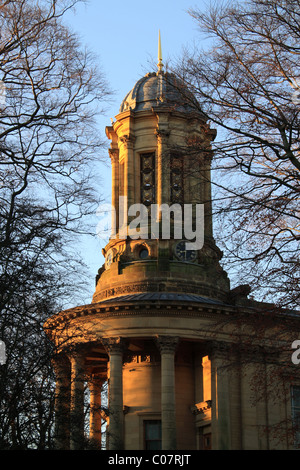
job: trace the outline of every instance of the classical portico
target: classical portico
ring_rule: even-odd
[[[246,332],[258,311],[258,304],[248,299],[248,290],[244,287],[231,290],[229,278],[221,265],[222,254],[214,242],[211,200],[211,144],[217,135],[200,111],[195,111],[190,105],[188,92],[175,76],[164,71],[159,48],[158,70],[142,77],[124,99],[114,122],[105,129],[111,144],[109,151],[112,168],[112,234],[103,251],[105,260],[96,277],[96,286],[91,304],[71,308],[51,317],[45,325],[46,332],[57,348],[53,363],[56,376],[56,445],[57,449],[162,450],[186,450],[272,448],[272,438],[262,432],[271,422],[279,422],[286,413],[286,402],[258,401],[252,405],[251,378],[259,372],[260,381],[264,382],[264,392],[268,390],[268,372],[274,344],[255,336],[251,344],[245,342]],[[184,228],[184,216],[176,226],[174,212],[169,212],[170,236],[165,236],[163,211],[158,211],[154,226],[141,226],[132,234],[135,204],[143,205],[149,222],[152,206],[174,208],[182,215],[188,205],[203,207],[203,244],[198,249],[187,249],[186,244],[191,241],[184,229],[177,238],[175,230]],[[86,419],[85,408],[88,402],[90,417]],[[193,209],[192,220],[195,226],[197,219]]]
[[[128,384],[123,390],[123,375],[126,380],[137,371],[142,372],[144,382],[149,386],[153,379],[158,387],[151,407],[145,402],[139,416],[151,421],[158,417],[161,422],[161,448],[168,450],[177,450],[176,395],[185,393],[183,389],[176,392],[175,382],[176,378],[176,368],[180,371],[180,367],[175,365],[175,353],[180,344],[179,337],[161,335],[147,340],[147,352],[155,350],[155,361],[151,362],[151,354],[144,356],[132,354],[128,347],[144,342],[140,338],[136,341],[131,342],[129,338],[111,337],[104,340],[99,344],[98,351],[103,344],[103,352],[107,352],[107,361],[103,369],[107,369],[109,384],[108,406],[109,410],[108,416],[104,416],[101,406],[101,386],[103,382],[102,374],[89,374],[89,361],[87,351],[81,348],[69,359],[61,357],[56,360],[57,393],[56,410],[57,415],[56,426],[57,449],[64,449],[79,450],[87,447],[96,449],[101,447],[101,417],[108,421],[107,448],[111,450],[124,449],[126,438],[126,426],[124,430],[124,421],[128,415],[133,414],[140,407],[130,400],[131,395],[128,391]],[[84,381],[90,388],[90,416],[89,439],[84,436],[84,414],[83,410],[84,396]],[[185,411],[188,416],[188,420],[184,420],[186,425],[189,420],[190,428],[194,428],[195,413],[199,413],[195,402],[194,407],[188,405]],[[211,398],[204,403],[210,416]],[[127,448],[136,449],[129,442]],[[196,450],[196,440],[191,448]],[[199,375],[199,384],[203,381]],[[184,449],[186,445],[178,447]],[[134,377],[133,381],[140,379]],[[191,370],[189,375],[194,374]]]

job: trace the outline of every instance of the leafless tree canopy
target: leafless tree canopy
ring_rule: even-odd
[[[103,147],[95,119],[108,95],[108,89],[102,72],[97,68],[95,59],[80,43],[76,35],[64,25],[64,16],[69,9],[76,6],[79,0],[9,0],[0,2],[0,254],[0,339],[6,343],[7,360],[0,370],[0,425],[1,431],[0,448],[45,448],[51,445],[51,429],[53,405],[53,385],[50,358],[50,347],[43,333],[43,324],[46,318],[61,308],[63,300],[78,288],[82,281],[79,262],[67,248],[72,236],[84,229],[82,222],[84,216],[95,210],[99,190],[95,190],[92,183],[93,169],[89,163],[100,158],[100,151]]]
[[[299,305],[299,224],[300,160],[299,156],[300,64],[300,0],[250,0],[245,2],[217,2],[205,13],[195,9],[189,12],[210,41],[209,49],[198,47],[191,51],[186,50],[183,58],[176,71],[193,92],[196,99],[193,104],[201,110],[219,133],[214,145],[215,156],[214,163],[215,202],[214,208],[221,222],[215,234],[226,255],[227,266],[242,283],[249,282],[263,296],[271,298],[283,305]]]

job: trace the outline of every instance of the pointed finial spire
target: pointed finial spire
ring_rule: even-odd
[[[158,73],[162,73],[163,68],[162,57],[161,39],[160,31],[159,29],[159,35],[158,52],[158,65],[157,63],[158,69]]]

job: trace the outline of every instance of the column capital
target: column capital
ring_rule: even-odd
[[[274,348],[264,345],[246,343],[240,344],[242,343],[234,345],[234,350],[240,357],[241,362],[258,362],[269,361],[267,362],[277,361],[280,353]]]
[[[76,358],[83,357],[89,350],[89,349],[87,345],[83,343],[82,344],[78,343],[74,343],[74,344],[67,348],[65,352],[66,356],[70,359],[72,357]]]
[[[210,358],[226,358],[228,354],[232,349],[232,344],[224,341],[211,341],[208,346],[208,354]]]
[[[118,161],[119,157],[119,149],[111,148],[108,151],[108,152],[112,163],[116,163]]]
[[[57,354],[52,357],[51,361],[54,371],[58,373],[63,371],[66,370],[70,369],[70,360],[68,356],[64,354]]]
[[[178,337],[168,336],[163,336],[157,335],[156,338],[156,342],[161,353],[175,353],[177,347],[179,342],[179,338]]]
[[[101,375],[96,374],[92,374],[87,376],[87,380],[88,386],[92,388],[95,387],[101,388],[105,380],[105,378]]]
[[[78,367],[81,369],[85,368],[84,367],[84,355],[79,351],[75,350],[68,353],[68,357],[71,365],[71,367]]]
[[[120,141],[128,148],[129,147],[133,147],[133,145],[135,141],[135,136],[132,134],[128,135],[124,135],[120,137]]]
[[[120,337],[110,337],[108,338],[102,338],[101,341],[106,350],[109,354],[112,353],[118,353],[122,354],[124,352],[126,344],[125,343],[124,339]]]

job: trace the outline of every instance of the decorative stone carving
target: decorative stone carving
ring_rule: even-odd
[[[184,192],[183,179],[183,158],[181,155],[173,154],[172,153],[170,161],[170,175],[171,197],[171,203],[184,204],[184,195],[183,190]]]
[[[135,141],[135,137],[132,135],[124,135],[120,137],[120,140],[124,146],[125,145],[128,148],[130,146],[132,147]]]
[[[119,150],[117,149],[110,149],[108,150],[110,158],[112,163],[117,163],[119,159]]]
[[[147,206],[155,203],[155,152],[151,152],[149,153],[142,153],[140,156],[140,171],[141,179],[140,183],[141,189],[141,203]]]
[[[112,352],[123,353],[125,348],[125,341],[120,337],[113,337],[109,338],[102,338],[101,341],[103,345],[109,354]]]
[[[168,336],[157,336],[156,338],[156,342],[159,348],[161,353],[173,353],[175,352],[179,342],[179,338],[178,337]]]

